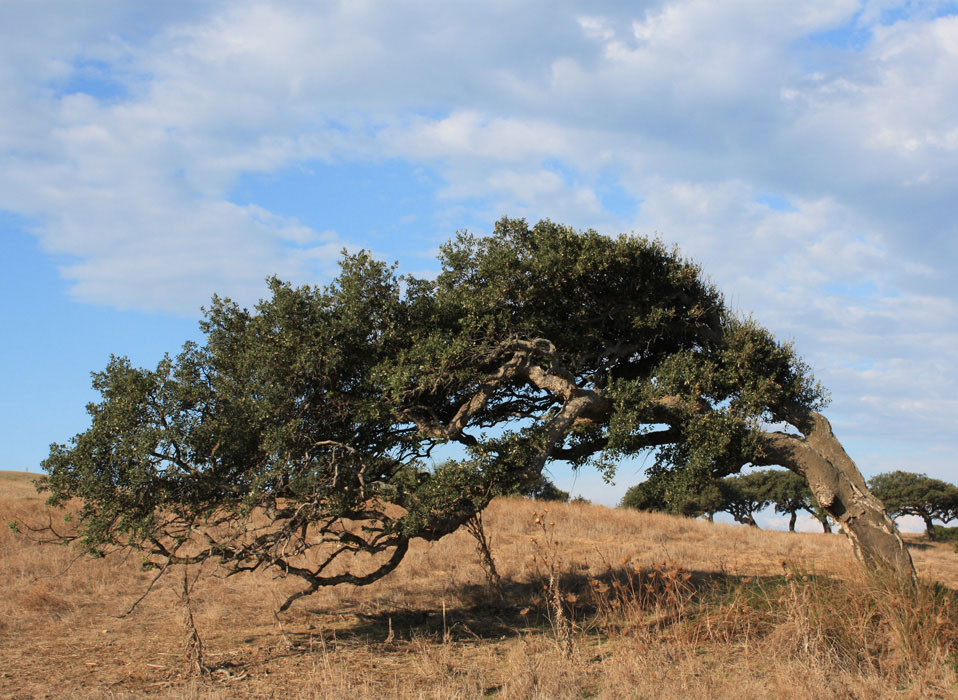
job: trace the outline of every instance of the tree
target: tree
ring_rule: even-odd
[[[669,502],[654,481],[645,481],[634,485],[627,490],[620,503],[621,507],[644,511],[669,511]]]
[[[939,520],[945,523],[958,519],[958,488],[949,483],[920,474],[898,471],[876,475],[868,482],[873,493],[881,499],[891,516],[912,515],[920,517],[924,521],[927,535],[930,539],[937,539],[933,520]]]
[[[757,523],[754,518],[755,513],[764,509],[771,503],[770,490],[770,483],[771,479],[768,471],[762,470],[745,474],[727,477],[719,482],[719,487],[723,497],[723,506],[721,510],[729,513],[737,522],[758,528]]]
[[[770,503],[774,505],[775,512],[789,515],[789,531],[794,531],[798,512],[804,510],[816,517],[823,526],[824,532],[829,532],[830,528],[825,514],[818,505],[806,481],[796,473],[785,470],[767,470],[766,496]]]
[[[709,522],[714,522],[714,514],[726,510],[727,504],[726,495],[718,482],[710,481],[701,485],[696,490],[695,499],[703,514]]]
[[[777,512],[790,515],[789,530],[794,531],[798,511],[806,510],[822,522],[825,532],[831,531],[825,515],[816,502],[806,481],[794,472],[776,469],[754,471],[748,474],[733,476],[699,485],[692,491],[677,493],[669,487],[667,476],[648,480],[630,488],[621,502],[622,506],[641,510],[660,511],[696,517],[705,514],[711,522],[715,512],[727,512],[739,523],[758,527],[753,514],[773,504]]]
[[[544,501],[554,501],[567,502],[570,497],[569,492],[563,490],[558,487],[549,479],[543,475],[539,475],[541,476],[531,484],[524,487],[520,490],[521,495],[537,500]]]
[[[911,573],[914,568],[896,529],[819,412],[827,397],[795,352],[753,321],[730,312],[697,267],[658,242],[630,236],[612,238],[543,221],[531,228],[522,220],[502,220],[488,239],[462,233],[441,248],[442,271],[434,281],[404,277],[364,253],[344,257],[339,277],[325,288],[291,286],[272,279],[271,297],[249,310],[216,296],[204,314],[204,344],[187,343],[176,359],[164,358],[154,370],[134,368],[125,358],[114,358],[93,380],[102,398],[88,407],[92,425],[68,444],[54,444],[44,466],[51,504],[82,498],[79,519],[82,540],[92,551],[116,546],[137,548],[161,566],[212,559],[233,572],[269,567],[304,580],[306,586],[282,606],[325,585],[371,583],[399,565],[413,537],[433,541],[459,528],[497,496],[535,482],[553,459],[597,467],[609,476],[621,458],[655,449],[652,475],[669,473],[672,482],[690,487],[737,472],[744,465],[783,465],[804,476],[824,509],[842,524],[863,562]],[[438,461],[433,454],[443,444],[458,445],[459,456]],[[789,433],[769,431],[766,424],[790,424]]]
[[[726,504],[726,497],[718,483],[714,481],[696,485],[695,489],[688,489],[688,483],[671,483],[670,474],[664,473],[628,488],[619,506],[646,511],[660,511],[693,518],[705,515],[711,522],[715,513],[725,510]]]

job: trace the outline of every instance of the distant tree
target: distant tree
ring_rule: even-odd
[[[712,522],[715,513],[723,511],[725,506],[725,497],[717,482],[711,481],[690,490],[683,482],[676,483],[669,479],[669,475],[662,474],[628,488],[619,506],[648,511],[659,511],[689,517],[698,517],[704,515]]]
[[[490,237],[462,234],[441,248],[441,273],[434,279],[400,278],[392,267],[361,253],[345,256],[339,276],[328,287],[295,287],[272,279],[270,297],[251,310],[215,297],[202,322],[203,344],[187,343],[177,358],[164,358],[152,371],[115,357],[93,380],[101,398],[88,406],[92,425],[67,444],[54,444],[44,466],[51,505],[79,499],[79,533],[88,549],[134,548],[161,567],[213,560],[231,573],[266,568],[302,579],[305,587],[282,605],[331,584],[371,584],[396,569],[415,538],[434,541],[464,526],[495,497],[533,483],[552,460],[594,466],[610,476],[622,458],[655,451],[651,475],[670,473],[670,482],[689,492],[747,466],[784,466],[805,476],[827,512],[840,522],[862,562],[913,574],[912,561],[897,530],[820,413],[828,395],[789,345],[778,342],[765,328],[731,311],[698,267],[655,240],[577,231],[545,220],[532,228],[521,220],[501,220]],[[432,453],[449,442],[459,445],[462,457],[439,462]],[[790,432],[770,431],[773,424],[789,424]]]
[[[727,508],[727,497],[720,484],[715,481],[710,481],[700,486],[694,497],[695,503],[709,522],[713,522],[715,513],[722,512]]]
[[[628,489],[620,502],[620,507],[630,508],[645,511],[659,511],[666,512],[670,510],[669,500],[666,495],[666,490],[661,482],[665,479],[653,479],[644,481],[634,485]]]
[[[920,517],[925,524],[927,536],[931,539],[936,539],[934,519],[946,523],[958,519],[958,488],[947,482],[920,474],[901,471],[894,471],[877,475],[869,481],[870,489],[884,504],[887,511],[894,517],[905,515],[914,515]]]
[[[806,511],[818,519],[826,533],[830,531],[827,517],[818,505],[805,479],[790,470],[766,470],[767,478],[765,482],[766,494],[769,501],[774,507],[775,512],[789,515],[789,531],[794,531],[798,512]]]
[[[631,487],[626,493],[620,505],[643,510],[668,512],[693,517],[704,515],[712,522],[715,513],[728,512],[737,522],[757,527],[753,514],[771,505],[777,512],[790,515],[789,530],[794,531],[798,511],[806,510],[822,523],[825,532],[831,532],[826,514],[820,509],[804,479],[788,470],[757,470],[745,475],[734,476],[709,482],[692,491],[682,491],[669,486],[667,478],[657,477]]]
[[[687,515],[694,517],[695,513],[688,512],[686,507],[687,501],[669,493],[667,478],[661,477],[641,482],[631,487],[627,490],[620,503],[621,506],[638,510],[664,512]]]
[[[829,516],[820,506],[815,505],[811,515],[819,521],[823,528],[823,532],[828,533],[832,532]]]
[[[520,489],[519,493],[524,496],[542,501],[556,501],[565,502],[569,501],[570,493],[559,488],[549,479],[541,474],[532,485],[525,486]]]
[[[769,506],[771,502],[770,491],[770,483],[772,479],[766,469],[741,475],[726,477],[719,482],[719,488],[723,496],[724,501],[722,510],[729,513],[737,522],[758,528],[758,525],[754,518],[754,514]]]

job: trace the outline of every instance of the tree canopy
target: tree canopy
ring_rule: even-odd
[[[881,499],[891,516],[914,515],[923,519],[928,537],[935,540],[936,536],[934,519],[945,523],[958,519],[958,487],[942,480],[931,478],[926,475],[900,471],[894,471],[877,475],[870,480],[869,485],[874,494]]]
[[[912,568],[899,536],[819,411],[827,396],[789,344],[779,342],[755,321],[732,313],[698,267],[658,241],[632,236],[609,237],[544,221],[530,228],[523,220],[503,219],[488,238],[462,233],[441,248],[441,272],[434,281],[405,276],[364,252],[343,257],[339,276],[327,287],[294,287],[273,278],[270,297],[251,310],[215,296],[201,324],[205,343],[187,343],[175,358],[165,357],[154,370],[137,368],[118,356],[93,378],[102,399],[88,407],[92,426],[66,444],[54,444],[44,466],[51,503],[82,498],[79,520],[84,544],[91,549],[135,547],[162,566],[213,559],[234,572],[269,566],[304,580],[303,596],[324,585],[372,583],[399,565],[412,538],[437,539],[457,529],[496,496],[535,484],[547,463],[556,459],[596,467],[609,476],[621,458],[655,449],[654,473],[668,473],[673,484],[689,486],[737,472],[744,464],[788,466],[808,480],[821,505],[843,524],[864,560]],[[789,432],[769,431],[768,424],[790,424]]]
[[[806,480],[792,471],[779,469],[755,470],[747,474],[734,475],[699,485],[693,489],[675,489],[667,473],[637,484],[628,489],[620,505],[641,510],[662,511],[694,517],[706,515],[710,521],[715,513],[727,512],[738,522],[757,527],[754,517],[755,513],[772,505],[776,513],[789,514],[789,530],[794,531],[798,512],[804,510],[816,517],[822,524],[826,532],[830,531],[826,516],[817,503]]]
[[[727,490],[722,487],[722,480],[710,480],[701,484],[675,483],[670,472],[665,472],[631,487],[627,490],[620,503],[622,507],[645,511],[658,511],[695,518],[704,515],[711,521],[714,514],[725,511],[727,503]]]
[[[768,500],[773,506],[776,513],[789,515],[789,530],[794,532],[798,512],[804,510],[817,519],[821,524],[825,532],[830,532],[830,527],[826,515],[817,502],[806,480],[794,472],[785,470],[768,470],[769,479],[766,481],[765,494]]]
[[[720,482],[720,490],[724,498],[723,510],[731,515],[737,522],[754,527],[758,527],[757,523],[754,518],[755,514],[772,504],[771,493],[771,483],[774,478],[769,470],[760,470],[753,472],[727,477]]]

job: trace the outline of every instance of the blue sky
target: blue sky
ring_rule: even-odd
[[[0,3],[0,239],[3,244],[0,468],[36,470],[50,444],[85,428],[90,374],[115,353],[147,366],[197,334],[198,310],[214,292],[253,304],[271,273],[298,283],[328,282],[341,249],[365,248],[417,275],[434,273],[436,247],[460,228],[485,233],[501,215],[551,219],[584,228],[659,236],[702,264],[733,305],[793,342],[834,396],[828,417],[866,475],[902,467],[958,482],[958,216],[958,6],[953,2],[702,0],[464,3],[445,0],[142,3],[117,1]],[[560,485],[609,503],[640,477],[640,465],[624,465],[614,488],[590,474],[553,473]]]

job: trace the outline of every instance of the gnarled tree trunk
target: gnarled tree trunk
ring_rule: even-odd
[[[803,476],[823,509],[838,522],[850,540],[856,555],[865,565],[874,568],[887,568],[914,579],[915,573],[913,563],[894,521],[888,516],[881,502],[868,490],[865,481],[853,460],[847,454],[833,432],[827,418],[815,412],[809,412],[791,421],[805,436],[774,432],[764,433],[762,453],[754,463],[760,466],[781,465]]]

